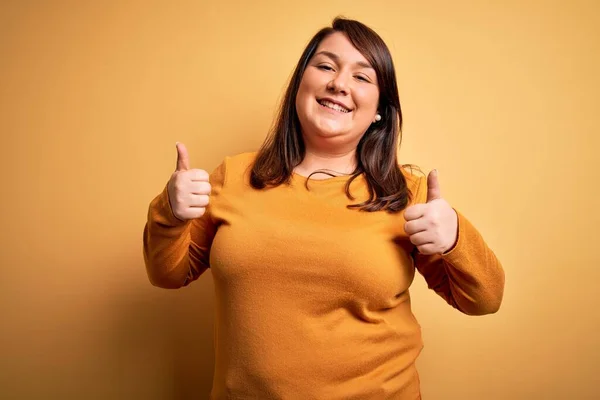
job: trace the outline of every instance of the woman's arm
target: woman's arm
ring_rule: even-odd
[[[495,313],[499,309],[503,296],[505,278],[503,269],[499,261],[493,252],[487,245],[478,231],[464,216],[457,212],[458,216],[458,239],[456,245],[449,251],[443,254],[424,255],[419,253],[415,247],[413,254],[415,266],[424,277],[429,287],[441,296],[449,304],[468,315],[481,315]]]
[[[209,267],[209,260],[210,248],[218,227],[212,216],[210,203],[202,217],[186,221],[181,221],[175,217],[170,206],[167,185],[163,190],[149,205],[148,217],[143,234],[143,251],[146,268],[149,279],[153,285],[163,288],[179,288],[187,285],[199,277]],[[225,173],[225,163],[222,163],[210,176],[211,191],[210,202],[214,202],[222,189]]]
[[[405,211],[406,220],[411,220],[405,226],[413,242],[426,244],[420,246],[423,255],[416,246],[412,253],[415,266],[424,277],[428,285],[451,305],[466,314],[479,315],[494,313],[499,309],[503,295],[505,278],[503,269],[499,261],[475,227],[461,214],[450,206],[441,196],[436,171],[427,178],[419,178],[414,202],[419,204]],[[413,218],[422,215],[421,220]],[[449,241],[450,245],[444,244]]]

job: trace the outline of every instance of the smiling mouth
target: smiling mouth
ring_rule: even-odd
[[[349,113],[352,111],[338,104],[325,100],[317,100],[317,101],[321,106],[337,111],[344,113]]]

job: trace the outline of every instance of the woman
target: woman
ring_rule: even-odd
[[[190,168],[186,148],[179,143],[177,168],[162,193],[151,202],[144,234],[144,253],[149,279],[156,287],[175,288],[186,286],[211,267],[216,293],[216,363],[211,399],[419,399],[420,391],[415,361],[422,347],[420,327],[411,311],[409,289],[417,268],[431,287],[452,306],[467,314],[496,313],[502,300],[504,281],[503,268],[475,228],[442,198],[435,170],[425,178],[398,164],[397,151],[400,139],[401,113],[393,63],[388,49],[378,34],[359,22],[338,18],[312,38],[300,59],[287,90],[273,131],[259,152],[227,157],[210,176],[204,171]]]

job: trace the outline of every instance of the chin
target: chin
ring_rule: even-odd
[[[340,137],[345,135],[348,133],[344,130],[340,130],[324,129],[316,129],[315,131],[316,135],[320,137],[331,138]]]
[[[321,136],[334,136],[343,135],[349,132],[348,127],[341,124],[336,123],[333,121],[320,121],[314,125],[316,132]]]

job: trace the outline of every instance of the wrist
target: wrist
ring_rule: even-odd
[[[455,220],[454,221],[454,234],[452,239],[450,242],[451,244],[442,252],[442,256],[450,252],[455,248],[458,243],[459,235],[459,231],[458,214],[454,208],[452,209],[454,216]]]

